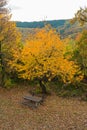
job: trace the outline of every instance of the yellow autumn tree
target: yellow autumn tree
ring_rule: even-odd
[[[61,78],[61,79],[64,83],[68,82],[69,83],[73,82],[75,80],[80,80],[82,79],[82,75],[79,74],[81,73],[79,67],[73,62],[75,61],[70,61],[69,58],[65,58],[66,47],[65,43],[60,40],[60,38],[59,34],[55,30],[50,27],[46,26],[46,27],[42,29],[30,37],[29,38],[24,45],[23,50],[18,55],[18,52],[15,52],[14,56],[14,60],[9,63],[11,67],[11,68],[15,68],[21,78],[31,80],[36,79],[39,81],[41,89],[42,88],[42,93],[46,93],[46,88],[44,83],[45,81],[49,81],[56,77]]]
[[[17,51],[19,45],[18,45],[20,41],[21,36],[19,32],[16,27],[16,24],[14,22],[10,21],[11,16],[10,12],[8,8],[6,8],[7,2],[7,0],[0,0],[0,82],[1,86],[4,86],[5,82],[5,78],[7,74],[8,76],[8,71],[11,71],[9,70],[8,61],[12,59],[12,56],[15,50]]]

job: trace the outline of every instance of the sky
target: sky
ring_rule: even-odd
[[[8,7],[11,9],[12,17],[11,19],[15,21],[29,21],[29,22],[33,21],[37,21],[52,20],[66,19],[70,19],[74,17],[75,13],[81,8],[79,7],[85,8],[83,7],[87,7],[87,0],[9,0]]]

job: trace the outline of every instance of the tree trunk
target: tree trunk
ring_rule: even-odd
[[[1,85],[3,88],[4,84],[5,74],[5,70],[4,65],[2,52],[1,45],[1,41],[0,43],[0,59],[1,71]]]
[[[40,88],[41,86],[42,92],[43,94],[47,94],[46,87],[41,79],[40,81],[39,79]]]

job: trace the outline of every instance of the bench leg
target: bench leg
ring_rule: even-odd
[[[38,103],[36,101],[35,106],[38,107]]]

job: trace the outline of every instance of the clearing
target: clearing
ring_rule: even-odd
[[[28,95],[28,88],[26,87],[24,88],[16,88],[9,90],[4,89],[0,88],[0,130],[87,130],[87,102],[83,101],[79,101],[81,100],[75,98],[74,100],[73,98],[69,99],[61,98],[53,94],[46,97],[45,102],[36,109],[34,109],[34,110],[26,106],[24,106],[21,104],[22,98],[23,96]]]

